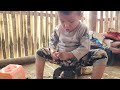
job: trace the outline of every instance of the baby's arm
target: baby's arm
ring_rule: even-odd
[[[109,48],[113,51],[111,52],[118,54],[116,53],[120,53],[120,49],[112,47]]]
[[[58,56],[57,54],[59,53],[56,51],[56,47],[59,41],[59,38],[56,32],[56,28],[53,33],[52,32],[49,44],[49,50],[53,59],[58,59],[57,55]]]
[[[56,32],[56,28],[53,33],[51,35],[49,43],[49,47],[51,51],[52,52],[56,51],[56,47],[59,41],[59,38]]]
[[[116,41],[116,42],[111,43],[111,47],[115,47],[119,45],[120,45],[120,41]]]
[[[83,36],[80,40],[80,46],[74,50],[70,52],[74,53],[73,54],[77,59],[78,60],[79,60],[89,52],[90,48],[90,44],[89,35],[87,31],[87,29]]]

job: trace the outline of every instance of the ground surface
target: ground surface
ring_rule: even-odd
[[[120,66],[107,66],[103,76],[103,79],[120,79]],[[23,65],[23,67],[25,70],[26,74],[26,78],[33,79],[35,79],[35,64],[33,63],[28,65]],[[58,66],[54,64],[46,63],[45,68],[44,75],[44,79],[52,79],[52,76],[54,69],[58,67]]]

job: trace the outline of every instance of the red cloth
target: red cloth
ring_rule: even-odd
[[[120,33],[118,32],[112,32],[110,31],[104,34],[105,38],[117,41],[120,41]]]

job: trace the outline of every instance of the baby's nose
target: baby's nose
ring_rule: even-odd
[[[68,29],[70,25],[68,24],[64,24],[64,27]]]

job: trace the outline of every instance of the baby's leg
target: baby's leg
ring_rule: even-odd
[[[45,63],[46,57],[45,56],[49,54],[49,52],[47,48],[45,49],[41,49],[37,50],[35,57],[36,55],[35,67],[36,65],[36,78],[39,79],[43,79],[43,75]],[[50,55],[49,58],[50,60]],[[47,59],[48,59],[48,58],[47,57]]]
[[[87,66],[88,65],[93,65],[93,69],[91,79],[101,79],[103,75],[105,69],[108,59],[108,57],[105,51],[100,49],[94,49],[90,50],[90,51],[87,55],[86,57],[88,58],[84,58],[87,60],[82,60],[86,62],[82,63]]]
[[[93,52],[92,57],[96,58],[97,59],[93,64],[93,69],[91,79],[101,79],[103,75],[104,71],[105,70],[108,59],[108,57],[105,51],[104,50],[96,49],[98,50],[93,50],[94,54]]]

